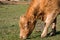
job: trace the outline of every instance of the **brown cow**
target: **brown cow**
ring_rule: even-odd
[[[41,35],[42,38],[46,36],[47,36],[48,32],[48,27],[49,29],[50,24],[52,24],[52,32],[49,34],[51,35],[55,34],[56,30],[56,18],[59,13],[60,7],[59,1],[60,2],[59,0],[32,0],[30,5],[25,15],[21,16],[20,19],[19,23],[20,31],[20,38],[25,39],[31,34],[35,26],[37,19],[40,19],[38,18],[42,19],[42,20],[45,24],[44,30],[43,31]]]

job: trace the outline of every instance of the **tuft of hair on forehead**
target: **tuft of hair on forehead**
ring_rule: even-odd
[[[20,21],[24,21],[25,20],[25,16],[23,15],[24,16],[20,16]]]

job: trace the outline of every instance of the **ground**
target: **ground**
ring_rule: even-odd
[[[21,5],[0,5],[0,40],[20,40],[19,35],[19,25],[18,27],[19,18],[21,15],[25,13],[28,7],[28,5],[23,5],[19,4]],[[37,32],[35,31],[39,28],[36,26],[33,32],[27,40],[60,40],[60,16],[58,16],[57,19],[57,32],[55,36],[42,38],[40,37],[41,33],[42,32]],[[41,25],[40,24],[40,26],[41,26]],[[51,30],[50,29],[50,31],[51,31]]]

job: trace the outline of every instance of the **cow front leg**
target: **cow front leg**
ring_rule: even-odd
[[[51,23],[46,23],[43,31],[41,35],[41,39],[42,38],[46,37],[48,32],[48,28],[50,24]]]
[[[55,15],[54,14],[48,14],[46,20],[45,20],[45,26],[43,31],[41,35],[41,38],[42,38],[48,35],[47,34],[48,34],[48,29],[50,25],[54,20],[56,18],[57,15],[56,13]],[[54,15],[54,16],[53,16]]]
[[[50,32],[50,36],[52,36],[56,34],[56,17],[52,24],[52,31]]]

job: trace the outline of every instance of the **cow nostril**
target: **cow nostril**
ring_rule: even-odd
[[[24,36],[20,36],[20,39],[22,40],[26,40],[26,37]]]
[[[23,38],[21,34],[20,37],[21,40]]]

